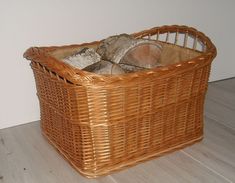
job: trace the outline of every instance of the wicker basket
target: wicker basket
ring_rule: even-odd
[[[157,40],[163,43],[196,55],[183,61],[149,70],[114,76],[100,75],[75,69],[59,60],[83,47],[96,47],[100,42],[84,43],[86,44],[55,47],[32,47],[25,52],[24,57],[31,60],[31,66],[34,72],[41,111],[41,125],[43,133],[47,138],[70,163],[83,175],[92,178],[131,166],[154,157],[179,149],[201,140],[203,135],[203,107],[211,63],[216,54],[216,49],[211,40],[202,33],[191,27],[173,25],[159,27],[133,34],[136,38],[144,38]]]

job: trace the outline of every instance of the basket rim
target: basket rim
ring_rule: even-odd
[[[215,57],[217,53],[216,47],[208,37],[203,33],[194,28],[183,25],[163,25],[165,26],[156,27],[135,33],[131,34],[133,36],[137,38],[145,36],[153,35],[157,32],[161,34],[178,32],[179,33],[188,33],[197,36],[205,44],[207,48],[205,52],[201,52],[201,55],[191,59],[178,63],[172,64],[165,66],[154,68],[149,70],[145,70],[132,73],[127,73],[119,75],[102,75],[81,70],[73,67],[61,61],[50,55],[50,53],[56,50],[70,48],[78,48],[84,46],[98,45],[101,41],[96,41],[88,43],[77,44],[71,45],[58,46],[42,47],[32,47],[26,50],[23,56],[28,60],[35,62],[40,65],[57,74],[61,77],[67,80],[76,85],[83,85],[98,86],[123,84],[132,83],[141,83],[147,80],[149,81],[153,76],[157,76],[160,78],[171,75],[173,73],[180,72],[184,69],[189,69],[201,66],[207,64],[212,61]]]

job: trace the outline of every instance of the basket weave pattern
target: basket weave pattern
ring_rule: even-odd
[[[209,39],[202,33],[193,28],[175,25],[158,27],[138,33],[133,36],[159,40],[161,35],[166,34],[165,42],[172,44],[179,45],[179,34],[185,35],[181,47],[187,49],[188,37],[192,37],[194,41],[190,50],[200,51],[200,56],[186,61],[160,68],[117,76],[106,76],[90,73],[73,68],[59,61],[50,54],[56,51],[74,49],[86,46],[93,46],[99,43],[95,42],[87,44],[56,47],[30,48],[23,56],[32,61],[31,65],[34,72],[41,111],[41,125],[43,133],[48,139],[80,173],[88,177],[97,177],[149,159],[184,147],[202,139],[203,131],[203,108],[211,62],[216,54],[216,49]],[[171,34],[175,35],[173,43],[168,42]],[[196,50],[199,42],[203,45],[202,50]]]

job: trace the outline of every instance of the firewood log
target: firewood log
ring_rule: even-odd
[[[98,74],[106,74],[113,75],[124,74],[125,72],[118,64],[112,63],[108,61],[106,61],[102,60],[98,62],[88,66],[85,68],[83,70],[91,72]]]
[[[137,68],[146,68],[148,69],[156,67],[161,65],[159,61],[160,61],[161,50],[162,48],[161,44],[157,42],[152,40],[142,39],[135,39],[129,35],[125,34],[120,34],[122,35],[114,36],[110,37],[102,41],[98,48],[97,49],[97,53],[100,54],[102,59],[111,61],[111,62],[119,64],[122,64],[122,66],[129,65],[125,67],[127,67],[132,66],[132,71],[136,71],[140,69]],[[136,70],[135,68],[136,65]]]
[[[100,61],[101,59],[100,55],[96,53],[96,51],[94,49],[90,48],[82,48],[84,49],[80,50],[72,55],[67,57],[63,59],[63,62],[68,63],[70,65],[79,69],[83,69],[90,65],[91,65]]]

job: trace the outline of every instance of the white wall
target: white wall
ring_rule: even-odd
[[[25,123],[39,119],[39,112],[38,101],[36,94],[34,80],[29,64],[22,56],[23,52],[30,46],[60,45],[93,41],[115,34],[124,33],[122,32],[130,33],[159,25],[168,24],[184,24],[196,27],[208,35],[216,45],[218,49],[218,55],[213,65],[210,81],[218,80],[235,76],[235,61],[233,57],[234,49],[234,38],[235,26],[233,18],[235,17],[235,1],[231,0],[171,0],[102,0],[95,1],[75,0],[0,0],[0,51],[1,55],[0,90],[0,128],[3,128]]]

